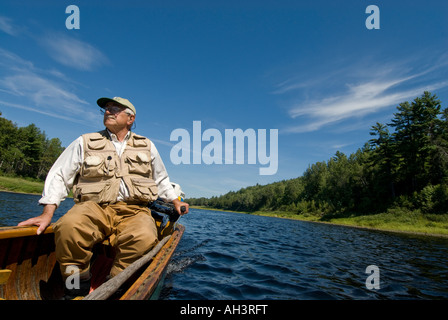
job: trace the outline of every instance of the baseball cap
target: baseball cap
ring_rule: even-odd
[[[104,97],[97,100],[97,104],[102,108],[104,108],[108,102],[115,102],[122,106],[131,110],[136,114],[136,110],[133,104],[127,99],[125,99],[120,97],[108,98]]]

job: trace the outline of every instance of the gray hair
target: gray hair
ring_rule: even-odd
[[[129,115],[131,115],[135,116],[135,114],[131,109],[127,108],[123,111]]]

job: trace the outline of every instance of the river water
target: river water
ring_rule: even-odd
[[[233,299],[262,300],[266,299],[341,300],[421,299],[425,300],[448,299],[448,239],[373,231],[330,225],[226,212],[191,209],[189,214],[179,220],[187,228],[170,264],[160,296],[163,300],[202,299],[214,300]],[[14,225],[23,220],[41,213],[41,209],[37,204],[38,196],[0,192],[0,226]],[[56,218],[66,212],[74,203],[68,198],[58,210]],[[374,273],[365,271],[370,265],[377,268]]]

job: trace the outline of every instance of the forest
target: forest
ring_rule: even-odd
[[[190,205],[243,212],[269,211],[280,211],[296,214],[317,216],[322,219],[342,216],[374,214],[394,209],[413,211],[418,210],[423,213],[448,213],[448,108],[442,110],[441,101],[432,93],[424,92],[422,96],[416,98],[411,102],[403,102],[398,105],[391,121],[386,124],[376,123],[370,130],[371,139],[350,156],[338,151],[330,160],[310,164],[302,176],[265,185],[257,185],[230,192],[218,197],[186,199]]]
[[[13,122],[2,117],[0,111],[0,175],[30,178],[38,180],[44,180],[48,172],[53,164],[64,149],[61,145],[61,141],[57,138],[47,139],[45,132],[43,132],[33,124],[23,127],[19,127]]]

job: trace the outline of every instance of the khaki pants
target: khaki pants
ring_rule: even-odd
[[[71,275],[65,272],[67,266],[74,265],[79,268],[81,276],[89,273],[90,261],[94,244],[99,243],[109,237],[112,246],[116,247],[116,255],[110,272],[110,276],[115,276],[126,267],[146,253],[158,242],[155,222],[150,213],[150,209],[145,206],[131,205],[121,202],[102,207],[93,201],[87,201],[76,204],[62,217],[54,224],[56,251],[56,258],[60,265],[63,277]]]

